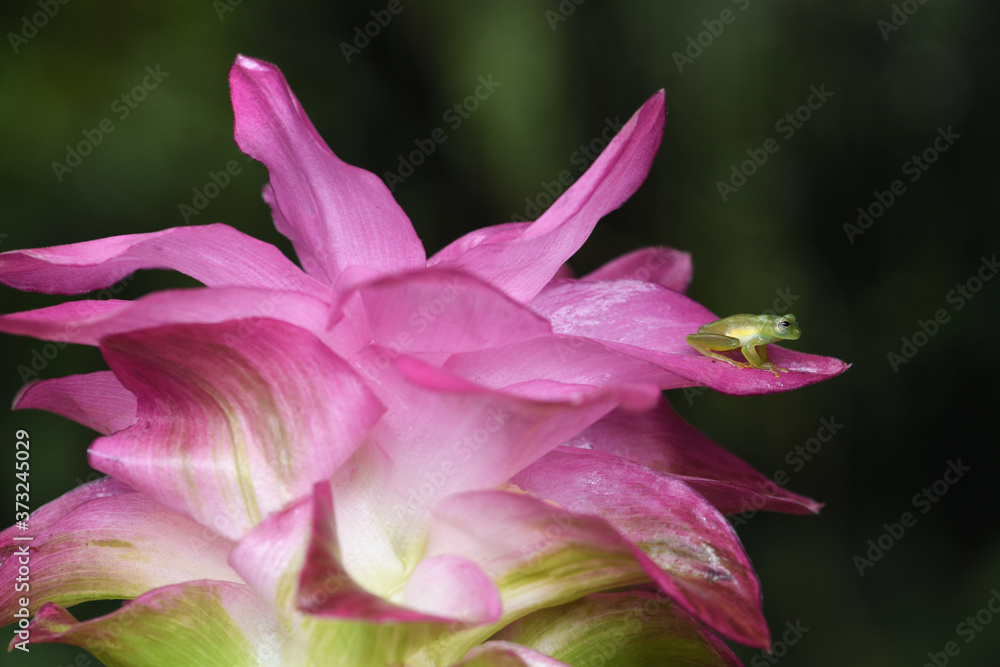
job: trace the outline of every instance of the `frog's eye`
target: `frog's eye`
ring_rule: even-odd
[[[790,325],[789,321],[784,319],[779,321],[779,327],[783,329],[787,329]]]

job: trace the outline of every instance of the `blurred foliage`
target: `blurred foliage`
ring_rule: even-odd
[[[799,316],[805,335],[791,347],[853,362],[845,376],[792,394],[747,398],[674,391],[669,398],[697,426],[768,474],[784,469],[794,489],[828,503],[819,517],[758,515],[738,528],[762,579],[765,612],[779,641],[786,621],[810,628],[779,662],[807,666],[920,664],[950,641],[958,641],[962,665],[988,665],[1000,651],[1000,623],[985,627],[967,645],[955,626],[984,606],[1000,580],[1000,552],[991,475],[996,474],[997,322],[1000,280],[987,282],[960,311],[946,296],[1000,249],[997,221],[998,10],[994,2],[731,1],[656,2],[402,1],[402,9],[355,53],[345,48],[386,2],[68,2],[42,21],[39,2],[5,2],[0,17],[7,44],[0,48],[0,250],[51,245],[220,220],[289,251],[259,196],[267,171],[243,160],[233,140],[226,72],[238,52],[279,64],[319,131],[341,158],[385,176],[438,127],[448,136],[394,191],[431,253],[466,231],[526,214],[565,169],[578,176],[579,150],[600,135],[609,120],[626,119],[657,89],[665,88],[670,110],[662,147],[645,186],[621,209],[605,218],[571,264],[580,274],[636,247],[664,244],[692,252],[696,269],[691,295],[721,315],[785,307]],[[0,414],[10,453],[16,428],[32,433],[32,506],[37,507],[88,478],[85,450],[94,433],[63,419],[30,411]],[[863,577],[852,562],[942,474],[950,459],[972,467]],[[0,395],[13,399],[41,343],[4,336]],[[44,362],[40,378],[90,371],[104,366],[97,351],[70,346]],[[180,208],[233,158],[242,168],[200,214],[185,221]],[[895,372],[887,358],[942,307],[951,319]],[[107,117],[115,127],[72,172],[57,178],[52,166]],[[852,244],[844,230],[898,178],[907,188]],[[0,656],[2,664],[72,665],[79,649],[33,645],[31,653]],[[779,146],[724,202],[718,186],[771,136]],[[845,426],[797,471],[785,456],[817,434],[822,418],[832,418]],[[949,127],[960,137],[912,182],[903,165]],[[192,282],[165,272],[142,272],[121,289],[120,299]],[[114,102],[140,84],[149,67],[168,73],[124,118]],[[447,112],[474,94],[481,76],[500,83],[457,127]],[[64,299],[1,290],[0,312],[38,308]],[[807,103],[813,86],[833,93],[790,135],[780,121]],[[12,453],[0,465],[2,498],[13,498]],[[750,665],[764,664],[752,651],[738,649]]]

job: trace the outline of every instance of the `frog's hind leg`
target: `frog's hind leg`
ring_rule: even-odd
[[[740,339],[721,334],[707,333],[696,333],[687,335],[686,340],[690,346],[702,354],[713,359],[723,361],[737,367],[744,368],[749,366],[749,364],[738,362],[715,351],[726,351],[740,348]]]

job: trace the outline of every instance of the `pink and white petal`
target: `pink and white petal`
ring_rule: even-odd
[[[53,294],[80,294],[111,286],[139,269],[167,269],[179,271],[210,287],[243,286],[321,294],[328,289],[302,272],[273,245],[260,241],[224,224],[218,223],[204,226],[177,227],[153,233],[124,235],[79,243],[36,249],[11,251],[0,254],[0,282],[20,290]]]
[[[653,469],[679,476],[726,515],[753,509],[794,513],[817,513],[823,504],[786,490],[742,460],[710,439],[678,415],[666,401],[662,401],[657,407],[644,413],[632,413],[618,409],[613,411],[566,444],[570,446],[617,455]]]
[[[132,667],[169,664],[229,667],[233,665],[268,667],[301,665],[274,617],[267,610],[263,602],[244,584],[221,581],[192,581],[151,590],[111,614],[80,622],[58,604],[48,604],[42,608],[29,627],[31,642],[52,642],[73,645],[86,649],[105,664]]]
[[[314,483],[329,476],[352,454],[384,409],[351,368],[308,331],[277,320],[262,319],[256,322],[232,321],[213,324],[170,325],[105,337],[100,343],[105,359],[123,385],[137,397],[138,413],[135,425],[111,436],[97,439],[89,449],[90,466],[116,477],[172,509],[235,540],[268,515],[311,492]]]
[[[768,629],[760,607],[760,587],[751,565],[732,527],[714,507],[681,480],[615,456],[570,448],[559,448],[512,478],[513,484],[574,514],[601,517],[630,543],[647,555],[653,566],[648,572],[662,589],[688,612],[723,635],[749,645],[765,647],[769,645]]]
[[[136,415],[136,397],[125,389],[111,371],[100,371],[93,373],[31,382],[21,389],[14,401],[14,409],[35,409],[46,410],[75,421],[105,435],[109,435],[128,427],[134,422]]]
[[[466,254],[479,246],[488,246],[507,243],[515,241],[526,232],[532,223],[526,222],[508,222],[482,228],[470,232],[452,242],[431,257],[428,261],[429,266],[450,264],[458,261]]]
[[[370,439],[356,452],[351,464],[335,477],[334,501],[343,560],[352,577],[369,590],[387,590],[381,576],[386,571],[408,572],[420,561],[432,506],[441,498],[462,491],[497,487],[533,461],[575,435],[619,404],[625,403],[639,410],[651,407],[660,396],[655,387],[622,387],[600,388],[575,386],[557,401],[532,400],[481,387],[439,369],[402,357],[380,374],[373,389],[387,407],[387,413],[373,429]]]
[[[0,581],[4,584],[0,590],[0,625],[11,622],[15,611],[19,606],[15,583],[20,566],[30,566],[30,610],[37,610],[44,602],[54,602],[64,606],[100,599],[132,599],[153,588],[198,579],[211,579],[240,582],[240,577],[226,564],[232,543],[211,531],[134,491],[125,492],[117,483],[101,481],[75,491],[39,510],[29,522],[30,530],[16,535],[9,529],[0,535]],[[23,542],[25,535],[34,538]]]
[[[233,320],[246,320],[250,332],[267,318],[284,321],[323,336],[329,319],[329,305],[321,299],[303,293],[231,287],[169,290],[152,293],[134,301],[108,300],[90,300],[74,301],[34,310],[0,316],[0,331],[60,342],[95,345],[104,337],[136,330],[166,325],[197,323],[216,323]],[[333,345],[337,345],[330,336],[324,336]]]
[[[652,96],[628,121],[588,170],[531,225],[519,228],[506,225],[493,232],[474,232],[431,258],[429,264],[459,268],[478,276],[522,303],[529,301],[551,280],[566,260],[582,246],[601,217],[621,206],[645,180],[661,140],[665,118],[665,95],[660,91]]]
[[[230,83],[235,119],[235,139],[244,152],[265,164],[270,174],[270,187],[266,194],[280,232],[290,239],[309,274],[329,285],[333,284],[339,273],[349,266],[358,265],[388,272],[419,268],[425,265],[425,251],[410,222],[381,179],[368,171],[346,164],[331,151],[316,131],[278,68],[269,63],[240,55],[230,71]]]
[[[693,268],[690,253],[667,247],[651,247],[637,250],[619,257],[580,279],[587,281],[623,280],[637,280],[655,283],[681,293],[686,292],[692,278]]]
[[[769,350],[771,360],[791,371],[776,379],[770,371],[735,367],[715,361],[698,353],[686,341],[686,336],[717,317],[698,303],[679,293],[656,284],[630,280],[596,282],[578,281],[553,282],[528,305],[551,321],[554,332],[595,339],[615,350],[669,370],[687,380],[672,387],[703,385],[725,393],[746,395],[785,391],[828,379],[845,371],[849,366],[838,359],[796,352],[772,345]]]
[[[562,662],[532,649],[512,642],[497,640],[490,640],[470,650],[463,661],[454,667],[573,667],[568,663]]]
[[[643,591],[630,592],[594,594],[566,604],[537,611],[509,625],[496,634],[496,639],[484,645],[497,644],[511,646],[526,645],[573,665],[589,664],[597,653],[605,665],[688,665],[730,667],[741,665],[740,661],[722,641],[663,594]]]

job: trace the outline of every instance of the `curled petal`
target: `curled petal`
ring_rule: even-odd
[[[508,641],[496,640],[490,640],[470,650],[465,659],[455,667],[572,667],[569,663],[562,662],[525,646]]]
[[[346,164],[331,151],[314,128],[278,68],[272,64],[240,55],[230,71],[230,83],[235,119],[235,139],[244,152],[265,164],[269,171],[270,185],[265,192],[265,198],[271,206],[278,229],[292,241],[307,273],[331,286],[344,268],[357,265],[388,272],[422,267],[426,263],[424,250],[410,222],[381,179],[368,171]]]
[[[12,251],[0,254],[0,282],[20,290],[56,294],[80,294],[111,286],[139,269],[173,269],[192,277],[207,286],[243,286],[317,293],[322,292],[322,285],[305,274],[272,245],[258,240],[226,225],[218,224],[173,228],[154,233],[125,235],[73,244],[29,250]]]
[[[665,98],[662,90],[652,96],[628,121],[588,170],[532,224],[513,223],[474,232],[448,246],[429,260],[429,264],[461,268],[486,280],[519,301],[526,302],[536,295],[586,240],[600,218],[623,204],[645,180],[661,140],[665,118]]]
[[[21,389],[14,402],[14,409],[40,409],[64,416],[103,434],[108,435],[128,427],[134,422],[136,414],[136,397],[123,387],[111,371],[100,371],[91,374],[70,376],[33,382]]]

